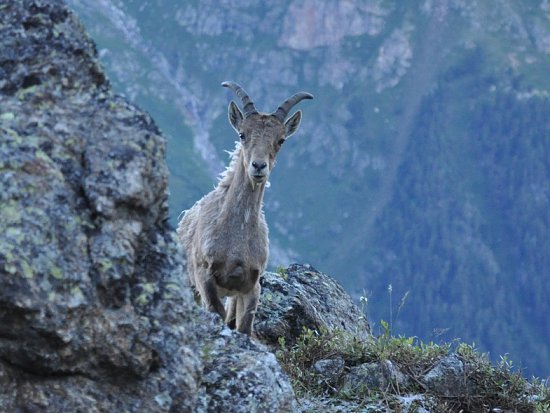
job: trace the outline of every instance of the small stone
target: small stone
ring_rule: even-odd
[[[344,371],[345,363],[344,358],[339,357],[332,359],[325,359],[317,361],[313,366],[314,371],[319,374],[328,379],[333,379],[337,377]]]
[[[378,390],[387,388],[388,383],[384,375],[382,367],[379,363],[365,363],[351,368],[350,372],[345,376],[342,390],[344,393],[348,393],[356,395],[361,394],[366,394],[371,390]]]

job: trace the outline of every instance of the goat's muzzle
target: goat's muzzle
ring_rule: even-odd
[[[251,161],[248,172],[253,186],[256,184],[260,184],[266,181],[268,177],[269,173],[269,168],[267,162],[263,161]]]

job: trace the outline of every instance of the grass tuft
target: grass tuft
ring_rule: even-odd
[[[452,344],[424,343],[413,337],[392,337],[388,323],[381,321],[382,335],[365,340],[360,340],[352,335],[338,330],[330,331],[317,331],[305,328],[302,334],[294,345],[288,347],[283,339],[279,340],[279,349],[276,354],[279,361],[292,383],[298,398],[327,397],[338,400],[352,401],[364,405],[367,400],[376,400],[386,406],[396,406],[399,402],[399,396],[415,394],[422,396],[434,411],[448,412],[463,411],[482,412],[497,408],[503,410],[541,413],[550,411],[550,391],[546,383],[535,378],[528,380],[521,376],[520,372],[514,371],[514,366],[507,356],[503,356],[496,366],[492,365],[487,355],[477,351],[475,346],[457,342]],[[362,391],[355,394],[344,389],[343,385],[346,374],[355,366],[367,363],[391,361],[408,379],[406,388],[393,385],[378,389],[369,388],[367,392]],[[422,381],[423,377],[444,357],[454,352],[464,364],[464,375],[471,388],[466,394],[458,396],[447,396],[432,393]],[[320,374],[314,367],[317,361],[339,359],[344,360],[344,368],[332,376],[327,377]]]

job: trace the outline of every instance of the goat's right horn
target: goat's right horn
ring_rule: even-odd
[[[283,122],[288,114],[291,108],[299,102],[304,99],[313,99],[313,95],[309,93],[305,92],[299,92],[292,96],[279,106],[277,110],[272,114]]]
[[[258,113],[253,102],[250,98],[246,92],[241,86],[236,83],[232,81],[226,81],[222,83],[222,87],[227,87],[233,90],[241,100],[243,106],[244,114],[244,118],[246,118],[253,114]]]

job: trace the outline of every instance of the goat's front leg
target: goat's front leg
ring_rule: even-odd
[[[258,282],[253,289],[249,293],[236,297],[237,302],[236,311],[236,323],[237,331],[250,335],[251,334],[256,311],[259,301],[261,289],[260,285]]]
[[[238,300],[239,297],[235,296],[231,296],[226,298],[226,317],[225,321],[229,328],[234,329],[235,329],[236,325],[237,304]]]
[[[214,280],[210,276],[205,280],[196,284],[196,286],[199,292],[203,306],[209,310],[209,311],[217,313],[225,320],[226,314],[224,307],[219,297],[216,285]]]

